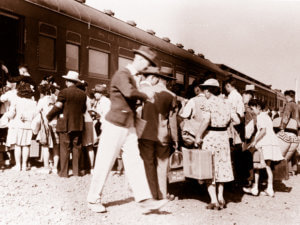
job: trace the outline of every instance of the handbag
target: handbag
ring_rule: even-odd
[[[183,170],[183,157],[182,152],[178,151],[180,150],[175,150],[175,152],[173,152],[169,158],[168,169],[168,182],[171,183],[181,182],[185,181],[185,178]]]

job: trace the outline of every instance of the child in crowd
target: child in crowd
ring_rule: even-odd
[[[258,186],[259,178],[259,169],[266,168],[268,179],[268,183],[267,188],[263,193],[268,196],[274,197],[273,182],[273,174],[271,168],[271,161],[279,161],[283,159],[276,135],[273,130],[273,124],[271,119],[268,114],[268,112],[264,111],[264,104],[260,101],[256,99],[252,99],[249,103],[249,106],[253,112],[257,115],[257,129],[258,131],[254,139],[250,145],[249,148],[255,147],[259,154],[260,162],[254,163],[255,180],[252,188],[243,188],[244,192],[249,193],[256,196],[259,194]]]
[[[37,136],[36,140],[40,143],[42,152],[44,167],[41,171],[43,173],[49,174],[51,171],[49,164],[49,158],[50,154],[49,152],[49,148],[53,148],[53,140],[50,128],[47,121],[46,116],[48,113],[52,108],[55,102],[53,98],[51,96],[51,85],[46,83],[41,85],[40,86],[39,84],[38,89],[40,93],[40,98],[37,105],[37,116],[41,118],[41,127],[37,135]]]
[[[16,164],[14,169],[18,171],[22,170],[25,171],[27,170],[27,163],[29,155],[29,149],[31,144],[32,134],[31,123],[36,113],[36,102],[32,98],[34,93],[32,89],[28,83],[23,83],[18,86],[17,91],[17,96],[18,96],[12,104],[9,110],[8,115],[9,120],[14,118],[13,123],[15,130],[14,140],[11,140],[10,144],[15,144],[15,158]],[[22,160],[20,159],[22,155]]]
[[[87,95],[86,104],[86,111],[84,115],[84,120],[85,124],[84,129],[82,135],[82,146],[84,147],[88,154],[90,165],[90,173],[93,174],[94,162],[95,156],[93,147],[96,142],[97,137],[95,129],[93,124],[93,120],[89,112],[91,109],[91,100]],[[77,84],[77,87],[86,92],[87,90],[88,84],[86,81],[82,80],[82,82]],[[84,168],[84,158],[82,154],[81,159],[82,168]]]

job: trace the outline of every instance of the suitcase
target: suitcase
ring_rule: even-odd
[[[190,149],[182,148],[183,156],[183,161],[184,175],[189,178],[200,179],[200,180],[205,179],[213,179],[213,157],[211,152],[209,151],[204,151],[197,149]]]
[[[278,181],[284,180],[288,180],[289,178],[289,170],[288,163],[285,159],[283,160],[282,160],[278,163],[274,164],[273,173],[273,180],[280,180]]]

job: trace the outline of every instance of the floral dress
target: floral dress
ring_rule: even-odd
[[[213,172],[214,170],[213,178],[213,182],[229,182],[234,179],[232,165],[231,160],[229,138],[226,128],[230,122],[232,113],[231,106],[229,102],[221,97],[211,96],[207,101],[204,108],[204,112],[208,113],[210,118],[210,126],[214,128],[223,128],[226,130],[218,131],[208,129],[208,131],[203,140],[202,150],[212,151],[213,156]]]

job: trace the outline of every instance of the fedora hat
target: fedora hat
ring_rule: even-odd
[[[153,66],[157,66],[156,57],[157,56],[156,52],[151,49],[150,47],[146,46],[140,46],[139,49],[133,49],[133,52],[136,54],[138,54],[142,56],[148,60],[150,61]]]
[[[81,82],[80,78],[79,80],[79,76],[78,72],[74,71],[68,71],[67,75],[62,76],[64,79],[78,82]]]
[[[169,67],[164,67],[162,66],[159,71],[159,74],[158,75],[163,78],[171,80],[176,80],[175,76],[174,78],[173,75],[173,69]]]
[[[148,66],[150,67],[148,67],[144,70],[140,72],[142,74],[146,76],[149,75],[158,75],[159,73],[160,72],[158,67]]]
[[[213,79],[212,78],[207,80],[202,84],[199,85],[203,87],[204,86],[219,87],[220,87],[220,85],[218,81],[219,80]]]
[[[96,84],[94,88],[91,90],[95,93],[105,93],[107,91],[107,87],[106,84]]]

